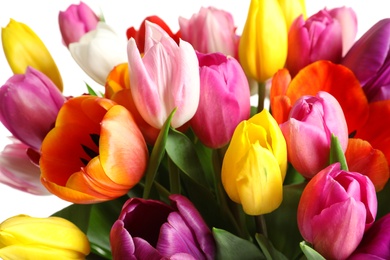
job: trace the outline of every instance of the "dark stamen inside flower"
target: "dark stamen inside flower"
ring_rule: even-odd
[[[99,146],[99,142],[100,136],[99,134],[90,134],[90,136],[92,140],[96,146]]]
[[[93,149],[85,145],[81,144],[82,147],[84,151],[89,157],[89,159],[81,158],[80,159],[83,164],[86,165],[88,164],[89,160],[99,155],[98,150],[99,144],[100,135],[98,134],[90,134],[90,137],[95,145],[97,146],[95,147],[97,148]]]

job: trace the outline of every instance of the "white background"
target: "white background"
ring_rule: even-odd
[[[11,18],[17,21],[27,24],[42,40],[52,55],[59,69],[63,79],[65,95],[79,95],[85,92],[85,81],[97,90],[103,91],[103,87],[97,85],[87,76],[83,72],[73,60],[66,47],[62,43],[58,23],[58,12],[65,9],[71,4],[80,2],[69,0],[54,1],[36,0],[15,0],[11,1],[1,1],[0,6],[0,26],[5,27]],[[125,1],[113,0],[84,0],[97,14],[103,12],[106,22],[125,38],[127,28],[133,26],[137,28],[145,17],[151,15],[159,15],[175,33],[179,29],[178,16],[190,18],[192,14],[197,13],[201,7],[213,6],[232,13],[239,35],[244,25],[250,0],[199,0],[193,1],[187,0],[145,0],[141,1],[129,0]],[[13,189],[0,183],[0,222],[11,216],[22,213],[37,217],[45,217],[70,204],[54,196],[36,196]],[[314,14],[326,6],[329,8],[345,6],[352,7],[358,15],[358,37],[380,19],[390,17],[390,12],[387,6],[387,1],[375,0],[368,1],[358,0],[343,1],[339,0],[330,1],[306,0],[307,10],[308,15]],[[0,50],[0,87],[12,74],[1,47]],[[10,134],[0,123],[0,150],[9,141],[5,138]]]

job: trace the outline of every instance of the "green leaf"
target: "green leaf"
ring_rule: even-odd
[[[332,163],[340,162],[341,169],[347,171],[348,171],[348,168],[344,153],[344,152],[338,139],[333,133],[331,139],[331,144],[329,160],[329,164],[334,164]]]
[[[170,129],[166,143],[166,151],[168,155],[181,171],[188,175],[192,179],[201,185],[207,187],[207,184],[203,170],[194,145],[186,135],[173,129]]]
[[[261,249],[267,260],[271,260],[275,259],[282,260],[287,260],[288,258],[280,252],[274,248],[274,247],[270,241],[263,235],[258,233],[256,233],[255,237]]]
[[[154,146],[152,150],[147,169],[145,175],[145,185],[144,189],[143,198],[145,199],[149,198],[150,192],[158,169],[162,159],[164,157],[167,138],[169,132],[170,126],[171,121],[177,109],[174,109],[169,116],[163,126],[158,136]]]
[[[73,204],[53,214],[52,216],[55,216],[60,217],[66,219],[70,221],[74,224],[82,231],[86,234],[88,230],[92,205],[88,204],[84,205],[85,204]]]
[[[233,260],[237,259],[244,260],[255,259],[257,260],[266,259],[264,255],[256,245],[249,241],[236,236],[222,229],[213,228],[212,232],[216,242],[216,260],[221,259],[226,260],[233,259]]]
[[[98,96],[96,92],[89,86],[90,85],[86,83],[87,91],[88,89],[88,94],[92,95],[93,96]]]
[[[300,244],[301,249],[305,256],[306,256],[307,260],[324,260],[326,259],[311,247],[304,241],[303,240]]]

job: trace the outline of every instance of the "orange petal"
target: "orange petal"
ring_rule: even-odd
[[[372,148],[369,142],[365,141],[361,139],[351,138],[349,140],[347,149],[345,153],[346,160],[348,165],[349,171],[358,172],[367,176],[368,176],[373,183],[377,192],[383,189],[387,182],[389,178],[389,168],[388,163],[385,156],[380,150]]]
[[[287,69],[281,69],[274,75],[272,79],[272,83],[270,91],[270,97],[271,113],[279,125],[287,120],[292,106],[290,99],[286,94],[289,85],[291,81],[291,77]]]
[[[100,159],[104,170],[110,179],[119,184],[132,186],[138,183],[145,172],[148,158],[148,152],[146,144],[142,134],[128,110],[122,106],[117,105],[108,110],[101,124],[101,132],[99,146]]]
[[[325,91],[333,95],[338,101],[343,110],[347,122],[349,134],[353,132],[364,124],[368,117],[368,102],[360,84],[353,73],[349,69],[344,66],[327,61],[317,61],[303,68],[292,80],[287,91],[287,95],[291,100],[292,106],[302,95],[311,95],[315,96],[319,91]]]
[[[130,82],[128,68],[128,63],[123,63],[121,64],[114,67],[114,68],[109,74],[106,81],[105,88],[105,97],[111,99],[112,95],[123,89],[129,89],[130,87]]]

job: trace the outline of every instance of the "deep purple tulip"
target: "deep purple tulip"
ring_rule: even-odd
[[[364,232],[370,228],[374,222],[377,211],[377,201],[375,187],[368,177],[356,172],[341,171],[339,163],[335,163],[322,170],[309,181],[301,196],[297,211],[297,217],[298,225],[301,235],[305,240],[313,245],[314,249],[327,259],[345,259],[352,254],[359,244],[363,237]]]
[[[192,203],[185,196],[175,194],[170,196],[171,206],[156,200],[147,200],[139,198],[131,198],[124,204],[121,214],[111,229],[110,238],[113,259],[160,259],[164,258],[177,259],[214,259],[215,243],[212,234],[210,230]]]
[[[381,259],[390,259],[390,214],[387,214],[375,222],[371,227],[364,235],[363,239],[360,244],[356,250],[348,260],[352,260]]]
[[[58,20],[61,34],[65,45],[69,47],[69,43],[78,42],[83,35],[90,31],[95,29],[99,20],[98,16],[97,16],[89,6],[82,2],[78,4],[72,4],[64,11],[59,12]]]
[[[221,53],[202,54],[198,52],[197,54],[199,62],[200,78],[200,98],[198,108],[190,123],[195,133],[203,144],[212,148],[219,148],[227,144],[230,140],[236,127],[240,122],[249,118],[250,114],[250,91],[247,78],[242,68],[236,59],[230,56],[226,56]]]
[[[390,99],[390,21],[390,17],[379,21],[368,30],[361,38],[357,40],[343,59],[341,64],[352,70],[361,84],[369,102]]]
[[[348,130],[345,117],[342,109],[339,103],[332,95],[327,92],[320,91],[316,96],[303,96],[296,101],[290,112],[288,120],[280,125],[283,134],[286,140],[289,161],[297,171],[307,178],[311,178],[321,170],[328,165],[332,133],[337,137],[343,150],[346,150],[348,142]]]
[[[36,151],[39,151],[43,139],[53,126],[60,108],[65,101],[65,98],[55,85],[46,75],[31,67],[28,67],[25,74],[14,74],[0,89],[0,120],[7,129],[19,140]]]

